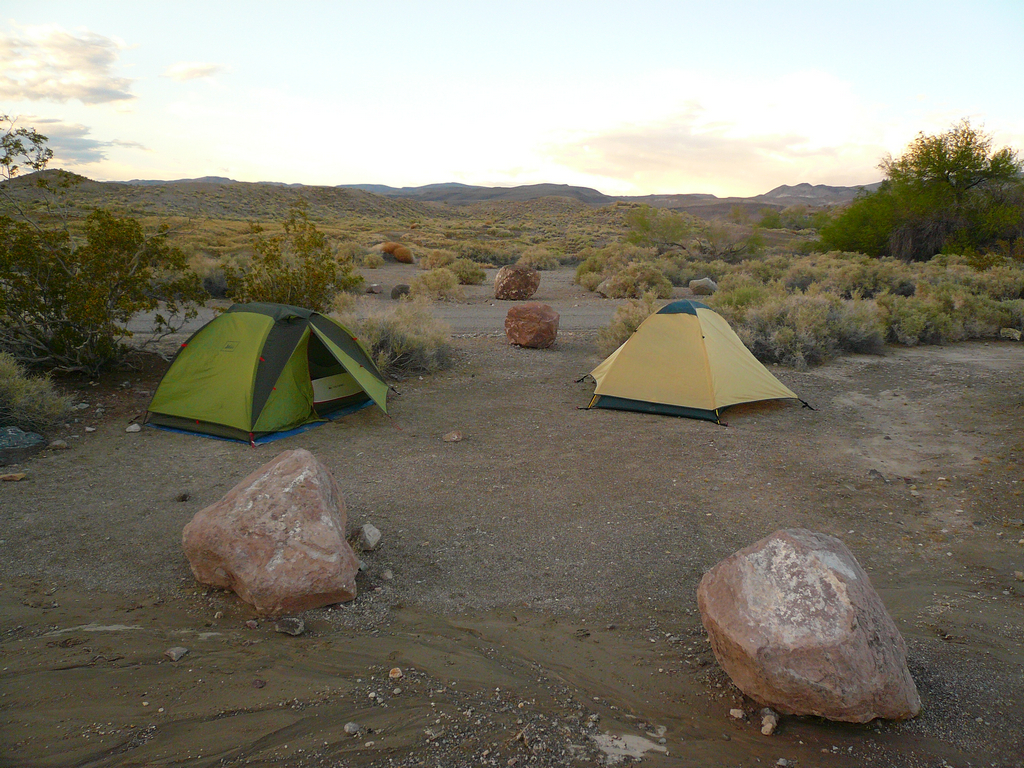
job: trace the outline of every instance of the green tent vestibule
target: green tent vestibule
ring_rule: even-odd
[[[255,443],[275,439],[293,431],[374,404],[386,413],[387,386],[367,350],[347,328],[329,317],[310,310],[280,304],[254,303],[234,305],[202,327],[182,345],[159,385],[148,408],[146,422],[154,426]]]
[[[596,380],[595,394],[588,407],[638,411],[708,420],[720,423],[721,410],[735,404],[775,399],[799,399],[797,395],[775,378],[751,353],[724,319],[702,302],[691,300],[678,300],[667,305],[644,320],[632,336],[589,374]]]

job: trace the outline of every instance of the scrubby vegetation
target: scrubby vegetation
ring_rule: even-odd
[[[59,393],[49,378],[30,375],[11,354],[0,352],[0,427],[17,427],[25,431],[48,433],[66,419],[71,409],[71,399]]]
[[[410,284],[410,294],[414,297],[422,297],[432,300],[451,301],[460,299],[464,297],[459,278],[452,270],[446,267],[440,267],[428,271],[416,277]]]
[[[599,331],[598,336],[598,348],[602,356],[608,356],[626,341],[644,321],[648,317],[659,309],[658,296],[652,292],[647,292],[640,300],[632,299],[625,304],[617,308],[610,324]]]
[[[358,328],[361,340],[366,344],[382,373],[395,378],[411,375],[433,373],[449,367],[453,360],[450,327],[432,315],[429,300],[421,297],[399,302],[384,311],[377,311],[361,317],[358,308],[350,301],[341,301],[335,313],[347,326]]]
[[[355,253],[351,250],[334,255],[326,237],[308,218],[304,206],[294,207],[283,226],[283,235],[267,236],[260,224],[252,224],[252,257],[246,265],[239,267],[228,265],[224,267],[228,296],[238,303],[267,302],[286,304],[325,312],[339,291],[355,289],[363,280],[354,268]]]

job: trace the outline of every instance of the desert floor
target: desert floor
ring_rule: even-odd
[[[593,383],[575,381],[601,361],[593,341],[617,305],[574,287],[569,269],[545,273],[537,297],[563,314],[558,342],[548,351],[509,347],[501,330],[508,304],[489,299],[486,284],[437,309],[453,326],[459,362],[445,373],[398,382],[388,418],[374,408],[261,448],[153,430],[124,432],[143,412],[166,363],[75,384],[78,420],[60,435],[71,447],[46,451],[17,468],[28,477],[0,485],[0,766],[328,766],[593,765],[617,759],[659,766],[886,766],[1020,766],[1023,760],[1024,585],[1014,573],[1024,570],[1024,343],[1000,342],[889,350],[884,357],[851,357],[805,372],[777,368],[772,371],[818,410],[780,402],[731,408],[727,427],[678,418],[586,409]],[[805,527],[840,537],[863,564],[904,637],[924,709],[915,721],[848,725],[790,716],[773,736],[761,736],[756,709],[717,667],[700,622],[695,595],[699,578],[715,562],[779,528]],[[366,555],[355,602],[305,613],[306,634],[282,635],[233,595],[196,584],[181,550],[181,529],[195,514],[281,450],[308,448],[332,471],[344,494],[351,530],[369,521],[383,532],[382,548]],[[392,265],[366,274],[387,290],[413,276],[412,270]],[[190,649],[177,663],[163,656],[174,645]],[[464,433],[461,443],[441,440],[452,429]],[[746,709],[746,721],[728,716],[734,706]],[[343,730],[349,721],[363,727],[354,737]]]

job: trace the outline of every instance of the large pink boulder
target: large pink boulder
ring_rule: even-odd
[[[501,300],[522,300],[529,299],[537,290],[540,284],[540,275],[539,271],[525,266],[515,265],[501,267],[495,277],[494,290],[495,298]]]
[[[704,575],[698,589],[698,605],[717,660],[740,690],[755,700],[786,714],[815,715],[839,721],[866,722],[876,718],[903,719],[918,715],[922,704],[906,664],[906,645],[862,568],[840,539],[802,529],[781,530],[722,561]]]
[[[546,348],[551,346],[556,339],[560,316],[554,309],[545,304],[537,302],[528,302],[510,307],[505,322],[506,337],[511,344],[532,348]]]
[[[183,547],[197,581],[233,591],[243,600],[253,605],[259,614],[274,617],[353,599],[356,595],[355,578],[360,562],[345,538],[346,514],[341,494],[330,472],[308,450],[288,450],[246,477],[216,503],[199,511],[183,530]]]

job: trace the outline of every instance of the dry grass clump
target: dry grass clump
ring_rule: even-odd
[[[362,257],[361,264],[364,268],[371,269],[377,269],[383,267],[385,263],[384,258],[379,253],[370,251]]]
[[[510,265],[516,262],[519,257],[519,252],[510,244],[500,244],[477,240],[470,240],[457,243],[453,248],[458,257],[469,259],[479,263],[500,266]]]
[[[453,271],[446,267],[439,267],[428,271],[416,277],[410,284],[410,294],[414,297],[421,296],[429,299],[445,301],[456,301],[464,298],[459,279]]]
[[[658,310],[657,302],[658,296],[653,292],[646,292],[639,300],[633,299],[617,308],[610,324],[599,331],[597,341],[599,351],[604,356],[608,356],[629,338],[646,318]]]
[[[597,285],[604,296],[612,298],[638,298],[651,291],[659,298],[665,299],[671,297],[673,285],[655,265],[646,263],[632,263]]]
[[[561,265],[558,256],[545,247],[535,245],[524,249],[516,264],[520,266],[525,266],[539,271],[544,270],[552,270],[556,269]]]
[[[25,431],[46,432],[55,428],[67,418],[71,408],[71,399],[59,393],[48,378],[32,376],[8,353],[0,352],[0,427],[17,427]]]
[[[486,275],[482,266],[471,260],[462,258],[463,259],[457,259],[449,264],[447,268],[456,275],[458,280],[461,285],[478,285],[484,282]]]
[[[393,378],[437,372],[451,366],[454,358],[450,326],[432,315],[429,301],[425,297],[391,304],[386,310],[374,312],[359,318],[357,304],[349,302],[339,307],[338,317],[348,326],[358,328],[359,336],[368,349],[381,372]]]
[[[449,266],[457,257],[455,253],[449,250],[441,249],[435,249],[430,251],[427,255],[420,259],[418,265],[420,269],[426,270],[430,270]]]

